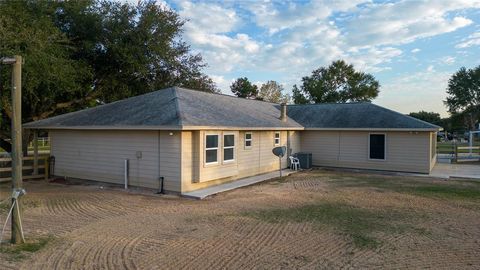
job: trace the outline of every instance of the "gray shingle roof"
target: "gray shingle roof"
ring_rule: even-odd
[[[43,129],[66,129],[70,128],[81,129],[185,129],[208,128],[277,129],[327,128],[356,129],[361,128],[370,129],[439,129],[436,126],[370,103],[321,104],[311,105],[289,105],[287,111],[289,119],[285,122],[280,121],[280,105],[256,100],[243,99],[225,95],[208,93],[176,87],[173,87],[91,108],[25,124],[24,128]]]
[[[396,112],[368,102],[362,102],[358,103],[332,103],[322,104],[300,105],[289,105],[287,112],[288,116],[296,121],[306,128],[343,129],[429,129],[436,130],[440,127],[400,113]]]
[[[24,128],[41,128],[45,129],[68,128],[107,128],[154,129],[169,128],[176,129],[192,127],[230,127],[253,128],[280,128],[303,129],[301,125],[291,119],[284,123],[279,119],[280,113],[277,104],[255,100],[251,100],[218,94],[213,94],[176,87],[172,87],[104,105],[25,124]]]

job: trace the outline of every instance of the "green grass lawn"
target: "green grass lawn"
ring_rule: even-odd
[[[30,239],[26,239],[26,242],[22,244],[14,245],[8,243],[4,243],[0,245],[0,253],[8,255],[6,260],[13,261],[17,261],[22,260],[43,248],[50,242],[55,239],[52,237],[40,237],[42,238]]]
[[[423,235],[429,232],[409,220],[420,220],[424,218],[423,214],[392,208],[368,209],[352,203],[319,200],[313,203],[290,208],[269,209],[245,213],[245,215],[270,223],[293,222],[307,222],[333,228],[338,232],[350,238],[355,246],[359,248],[376,248],[382,244],[382,240],[377,237],[378,233],[397,234],[408,232]],[[337,173],[329,176],[328,184],[331,188],[330,192],[336,192],[350,188],[361,188],[367,190],[373,189],[377,192],[391,192],[422,197],[444,201],[456,202],[465,207],[477,209],[480,201],[480,181],[447,181],[443,182],[421,181],[415,178],[403,177],[388,177],[377,175],[358,174],[353,177],[348,174]]]
[[[394,221],[402,220],[408,218],[409,213],[394,211],[387,209],[380,211],[375,211],[357,207],[353,205],[343,203],[321,202],[317,202],[319,203],[306,205],[298,207],[283,209],[272,209],[259,211],[246,214],[248,215],[267,222],[277,223],[280,222],[310,222],[316,224],[326,225],[335,228],[339,232],[351,238],[354,245],[360,248],[375,248],[382,242],[374,236],[372,232],[378,232],[399,233],[411,227],[404,224],[400,225]]]

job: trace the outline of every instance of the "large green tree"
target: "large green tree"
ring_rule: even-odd
[[[282,85],[275,81],[270,80],[272,81],[267,81],[266,83],[262,84],[258,93],[258,98],[259,98],[265,101],[276,103],[290,103],[291,99],[290,95],[288,94],[284,94],[284,89]]]
[[[464,67],[452,75],[448,82],[447,94],[448,95],[445,103],[450,113],[455,114],[461,114],[463,115],[469,129],[473,130],[479,119],[480,113],[480,65],[469,70]]]
[[[292,91],[295,103],[315,103],[338,102],[336,103],[363,101],[370,101],[378,96],[380,84],[373,75],[357,71],[354,69],[353,65],[349,64],[342,60],[337,60],[327,67],[322,67],[313,71],[311,75],[302,78],[302,83],[299,88],[295,85]]]
[[[439,113],[422,111],[418,111],[420,112],[413,112],[408,115],[427,122],[428,122],[435,125],[442,126],[444,123]]]
[[[239,78],[235,81],[234,81],[230,87],[232,92],[237,96],[243,98],[257,98],[258,92],[258,87],[250,82],[247,77],[242,77],[244,78]]]
[[[141,2],[137,5],[108,1],[83,0],[85,1],[22,0],[24,1],[0,1],[0,57],[18,54],[23,56],[25,61],[23,68],[23,123],[140,94],[175,85],[213,92],[218,91],[212,80],[201,71],[205,65],[200,54],[192,54],[189,47],[181,38],[184,21],[173,11],[156,4],[152,1]],[[0,146],[10,152],[9,144],[11,111],[10,98],[10,68],[3,65],[0,75],[0,90],[1,112]],[[27,141],[30,137],[28,133],[24,136]]]

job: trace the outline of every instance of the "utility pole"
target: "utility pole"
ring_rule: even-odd
[[[11,153],[12,165],[12,203],[13,207],[12,211],[11,234],[11,243],[16,244],[23,243],[25,242],[21,223],[22,207],[22,195],[24,194],[22,176],[23,155],[22,148],[21,103],[21,94],[22,60],[22,56],[15,56],[11,58],[4,58],[0,59],[2,64],[7,64],[12,65],[12,106],[11,137],[12,149]]]

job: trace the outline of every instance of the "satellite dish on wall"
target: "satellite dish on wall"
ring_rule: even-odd
[[[279,166],[280,178],[282,177],[282,173],[281,162],[282,157],[286,154],[287,149],[286,146],[279,146],[281,147],[276,147],[272,149],[272,152],[274,155],[279,157]]]
[[[272,153],[277,156],[281,158],[282,157],[286,154],[286,146],[279,146],[281,147],[276,147],[272,149]]]

